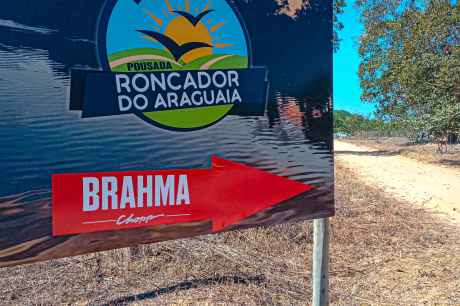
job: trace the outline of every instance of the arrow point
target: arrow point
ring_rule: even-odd
[[[289,200],[299,195],[314,189],[314,187],[271,173],[239,163],[227,160],[213,155],[211,159],[213,170],[220,174],[219,179],[219,187],[227,192],[220,191],[215,197],[221,205],[218,214],[213,217],[213,230],[216,232],[221,231],[253,215]]]

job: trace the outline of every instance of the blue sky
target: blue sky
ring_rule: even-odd
[[[345,13],[339,17],[345,27],[340,34],[342,40],[339,51],[334,56],[334,105],[336,110],[344,110],[365,115],[371,115],[374,109],[373,105],[360,102],[361,89],[359,82],[358,72],[360,61],[358,50],[358,39],[363,31],[363,25],[359,23],[358,18],[359,16],[357,11],[354,7],[354,1],[348,0],[348,5],[345,9]]]

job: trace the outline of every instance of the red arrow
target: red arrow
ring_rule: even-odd
[[[143,171],[108,173],[57,174],[52,176],[53,232],[55,236],[168,224],[212,220],[214,232],[223,230],[251,216],[312,189],[314,187],[303,184],[241,164],[229,161],[221,158],[213,157],[211,169],[175,170]]]

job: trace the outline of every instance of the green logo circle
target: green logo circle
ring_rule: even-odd
[[[141,112],[136,114],[147,122],[169,130],[195,130],[208,127],[218,122],[230,113],[234,105],[231,101],[231,92],[219,89],[223,82],[231,82],[231,75],[226,74],[233,69],[245,69],[250,67],[250,51],[246,31],[236,11],[227,0],[198,1],[182,0],[176,1],[166,0],[160,1],[114,0],[109,1],[102,16],[98,39],[99,57],[104,69],[118,73],[146,73],[177,72],[177,74],[166,76],[166,82],[177,82],[171,87],[184,88],[193,81],[197,90],[192,94],[179,91],[175,94],[165,94],[157,103],[161,106],[164,101],[165,108],[152,112]],[[195,107],[171,108],[171,104],[176,105],[189,104]],[[226,103],[213,103],[217,100],[225,98]],[[201,79],[197,76],[196,71],[208,72],[201,75]]]

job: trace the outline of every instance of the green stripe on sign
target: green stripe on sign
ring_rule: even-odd
[[[221,119],[231,110],[234,104],[227,104],[223,105],[196,108],[178,109],[165,111],[151,112],[143,113],[146,117],[162,125],[174,128],[183,129],[194,129],[209,125]]]

